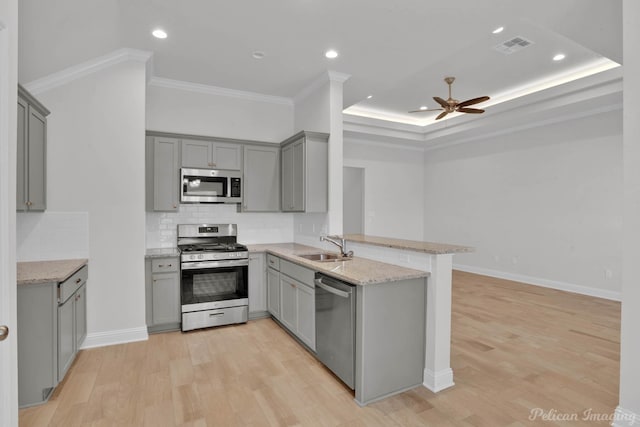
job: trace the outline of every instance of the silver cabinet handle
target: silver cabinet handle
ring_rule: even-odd
[[[78,284],[82,281],[82,278],[78,278],[75,283]]]
[[[0,326],[0,341],[1,341],[5,340],[8,336],[9,334],[9,330],[8,326],[4,325]]]
[[[327,285],[319,278],[314,280],[315,284],[319,287],[330,293],[344,298],[348,298],[350,297],[350,293],[332,287]]]
[[[217,316],[223,316],[224,314],[224,312],[220,312],[216,313],[210,313],[209,315],[210,317]]]

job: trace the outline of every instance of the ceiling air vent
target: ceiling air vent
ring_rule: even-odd
[[[533,42],[520,36],[518,36],[504,42],[495,46],[494,45],[494,49],[506,55],[510,55],[511,54],[519,51],[533,44]]]

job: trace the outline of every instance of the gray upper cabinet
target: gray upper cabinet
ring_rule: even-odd
[[[243,198],[242,211],[249,212],[271,212],[280,210],[280,149],[277,145],[272,147],[255,145],[246,145],[244,148],[244,167]]]
[[[16,205],[18,211],[44,211],[46,207],[46,147],[47,127],[46,116],[50,113],[45,107],[23,88],[19,85],[18,92],[17,120],[18,124],[17,135],[17,180]]]
[[[242,146],[237,144],[203,140],[192,140],[184,139],[182,142],[182,166],[193,168],[210,168],[234,170],[241,170],[242,166]]]
[[[281,170],[282,184],[281,209],[286,212],[327,212],[328,206],[328,134],[303,131],[282,142],[282,165]]]
[[[180,140],[174,138],[154,137],[148,136],[146,148],[146,203],[147,211],[177,211],[179,205],[180,157]]]

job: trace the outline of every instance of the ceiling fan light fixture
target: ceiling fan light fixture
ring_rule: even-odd
[[[337,58],[338,57],[338,53],[336,50],[330,49],[325,52],[325,57],[331,59]]]
[[[153,36],[159,39],[166,39],[168,35],[167,34],[164,30],[158,28],[154,30],[153,29],[152,34]]]
[[[492,31],[493,34],[497,34],[501,33],[504,29],[504,28],[505,27],[501,26],[497,28]]]

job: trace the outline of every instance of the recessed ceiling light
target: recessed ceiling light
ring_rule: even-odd
[[[561,53],[560,54],[556,54],[553,58],[554,61],[560,61],[564,59],[565,59],[566,55]]]
[[[365,98],[370,99],[374,96],[373,95],[369,95]]]
[[[504,29],[504,27],[499,27],[492,31],[493,34],[497,34],[501,33]]]
[[[252,54],[253,58],[258,59],[262,59],[266,56],[265,52],[261,51],[254,51]]]
[[[329,50],[325,52],[325,54],[326,58],[333,59],[337,57],[338,57],[338,52],[334,50]]]
[[[157,38],[162,39],[168,38],[167,37],[167,33],[161,29],[156,29],[152,31],[152,35]]]
[[[422,106],[418,109],[422,110],[426,110],[429,108],[426,106]]]

